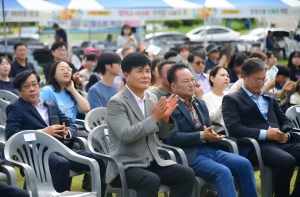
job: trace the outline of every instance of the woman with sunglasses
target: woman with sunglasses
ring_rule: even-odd
[[[201,85],[203,89],[203,94],[205,94],[211,91],[211,88],[209,84],[209,75],[205,73],[204,74],[205,66],[205,54],[198,52],[193,52],[193,53],[189,55],[188,60],[189,63],[193,68],[199,77],[199,81],[198,81]]]
[[[79,94],[76,89],[74,85],[72,74],[72,70],[67,62],[63,61],[57,61],[51,66],[49,74],[49,79],[46,86],[42,88],[40,94],[40,98],[44,100],[52,100],[56,103],[59,108],[70,120],[74,124],[76,121],[76,116],[79,112],[84,113],[89,111],[90,107],[88,101]]]
[[[246,54],[242,53],[236,53],[232,55],[229,61],[227,68],[229,69],[230,79],[230,83],[234,83],[240,79],[241,77],[241,69],[242,65],[248,58]]]

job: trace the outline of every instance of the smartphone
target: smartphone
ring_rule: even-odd
[[[60,125],[59,117],[57,116],[51,116],[50,119],[50,125]]]

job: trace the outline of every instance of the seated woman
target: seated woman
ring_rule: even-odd
[[[244,62],[248,59],[247,55],[243,53],[236,53],[232,55],[229,61],[227,68],[229,69],[230,77],[230,83],[234,83],[241,78],[241,67]]]
[[[80,112],[84,113],[89,111],[90,107],[88,101],[79,94],[75,88],[72,76],[72,70],[67,62],[63,61],[57,61],[51,66],[49,74],[49,79],[46,86],[41,89],[40,94],[40,98],[44,100],[52,100],[56,103],[59,108],[70,120],[74,124],[76,121],[76,115]]]
[[[222,110],[222,100],[224,96],[224,90],[228,87],[229,83],[230,76],[229,73],[229,69],[225,67],[221,66],[217,66],[212,69],[210,73],[209,80],[210,85],[212,86],[212,90],[208,93],[203,95],[203,99],[205,102],[208,109],[211,122],[221,123],[225,122],[223,121]]]
[[[156,58],[152,60],[151,65],[151,83],[149,87],[149,89],[151,89],[161,86],[161,82],[159,78],[158,68],[159,64],[164,60],[161,58]]]
[[[300,103],[300,79],[298,79],[298,82],[297,80],[296,85],[294,89],[295,92],[294,93],[290,98],[290,104],[293,105],[299,105]]]
[[[13,79],[14,78],[10,78],[9,75],[11,69],[10,60],[6,57],[0,57],[0,89],[6,90],[15,94],[18,95],[18,94],[17,90],[14,89],[12,85]]]
[[[277,64],[277,56],[272,52],[267,52],[266,54],[268,58],[267,62],[268,68],[269,66],[268,70],[269,70],[274,66]]]

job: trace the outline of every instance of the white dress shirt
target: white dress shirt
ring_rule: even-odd
[[[49,126],[49,121],[48,108],[44,105],[44,101],[41,99],[40,98],[38,105],[39,106],[35,106],[33,105],[37,110],[40,115],[47,125]],[[71,137],[67,138],[65,139],[71,139],[72,137],[72,135],[70,131],[68,129],[69,135]]]
[[[131,93],[135,99],[141,111],[145,118],[145,97],[144,95],[142,99],[138,97],[135,93],[134,94],[126,84],[126,88],[128,88],[128,89]]]

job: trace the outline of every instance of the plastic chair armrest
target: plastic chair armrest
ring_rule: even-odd
[[[16,173],[14,169],[15,168],[10,167],[12,166],[2,165],[0,169],[1,172],[5,174],[6,174],[7,178],[7,182],[8,184],[13,186],[18,187],[18,185]]]
[[[239,155],[239,153],[237,145],[232,139],[223,138],[223,139],[218,142],[218,144],[223,145],[229,148],[230,152],[235,154]]]

